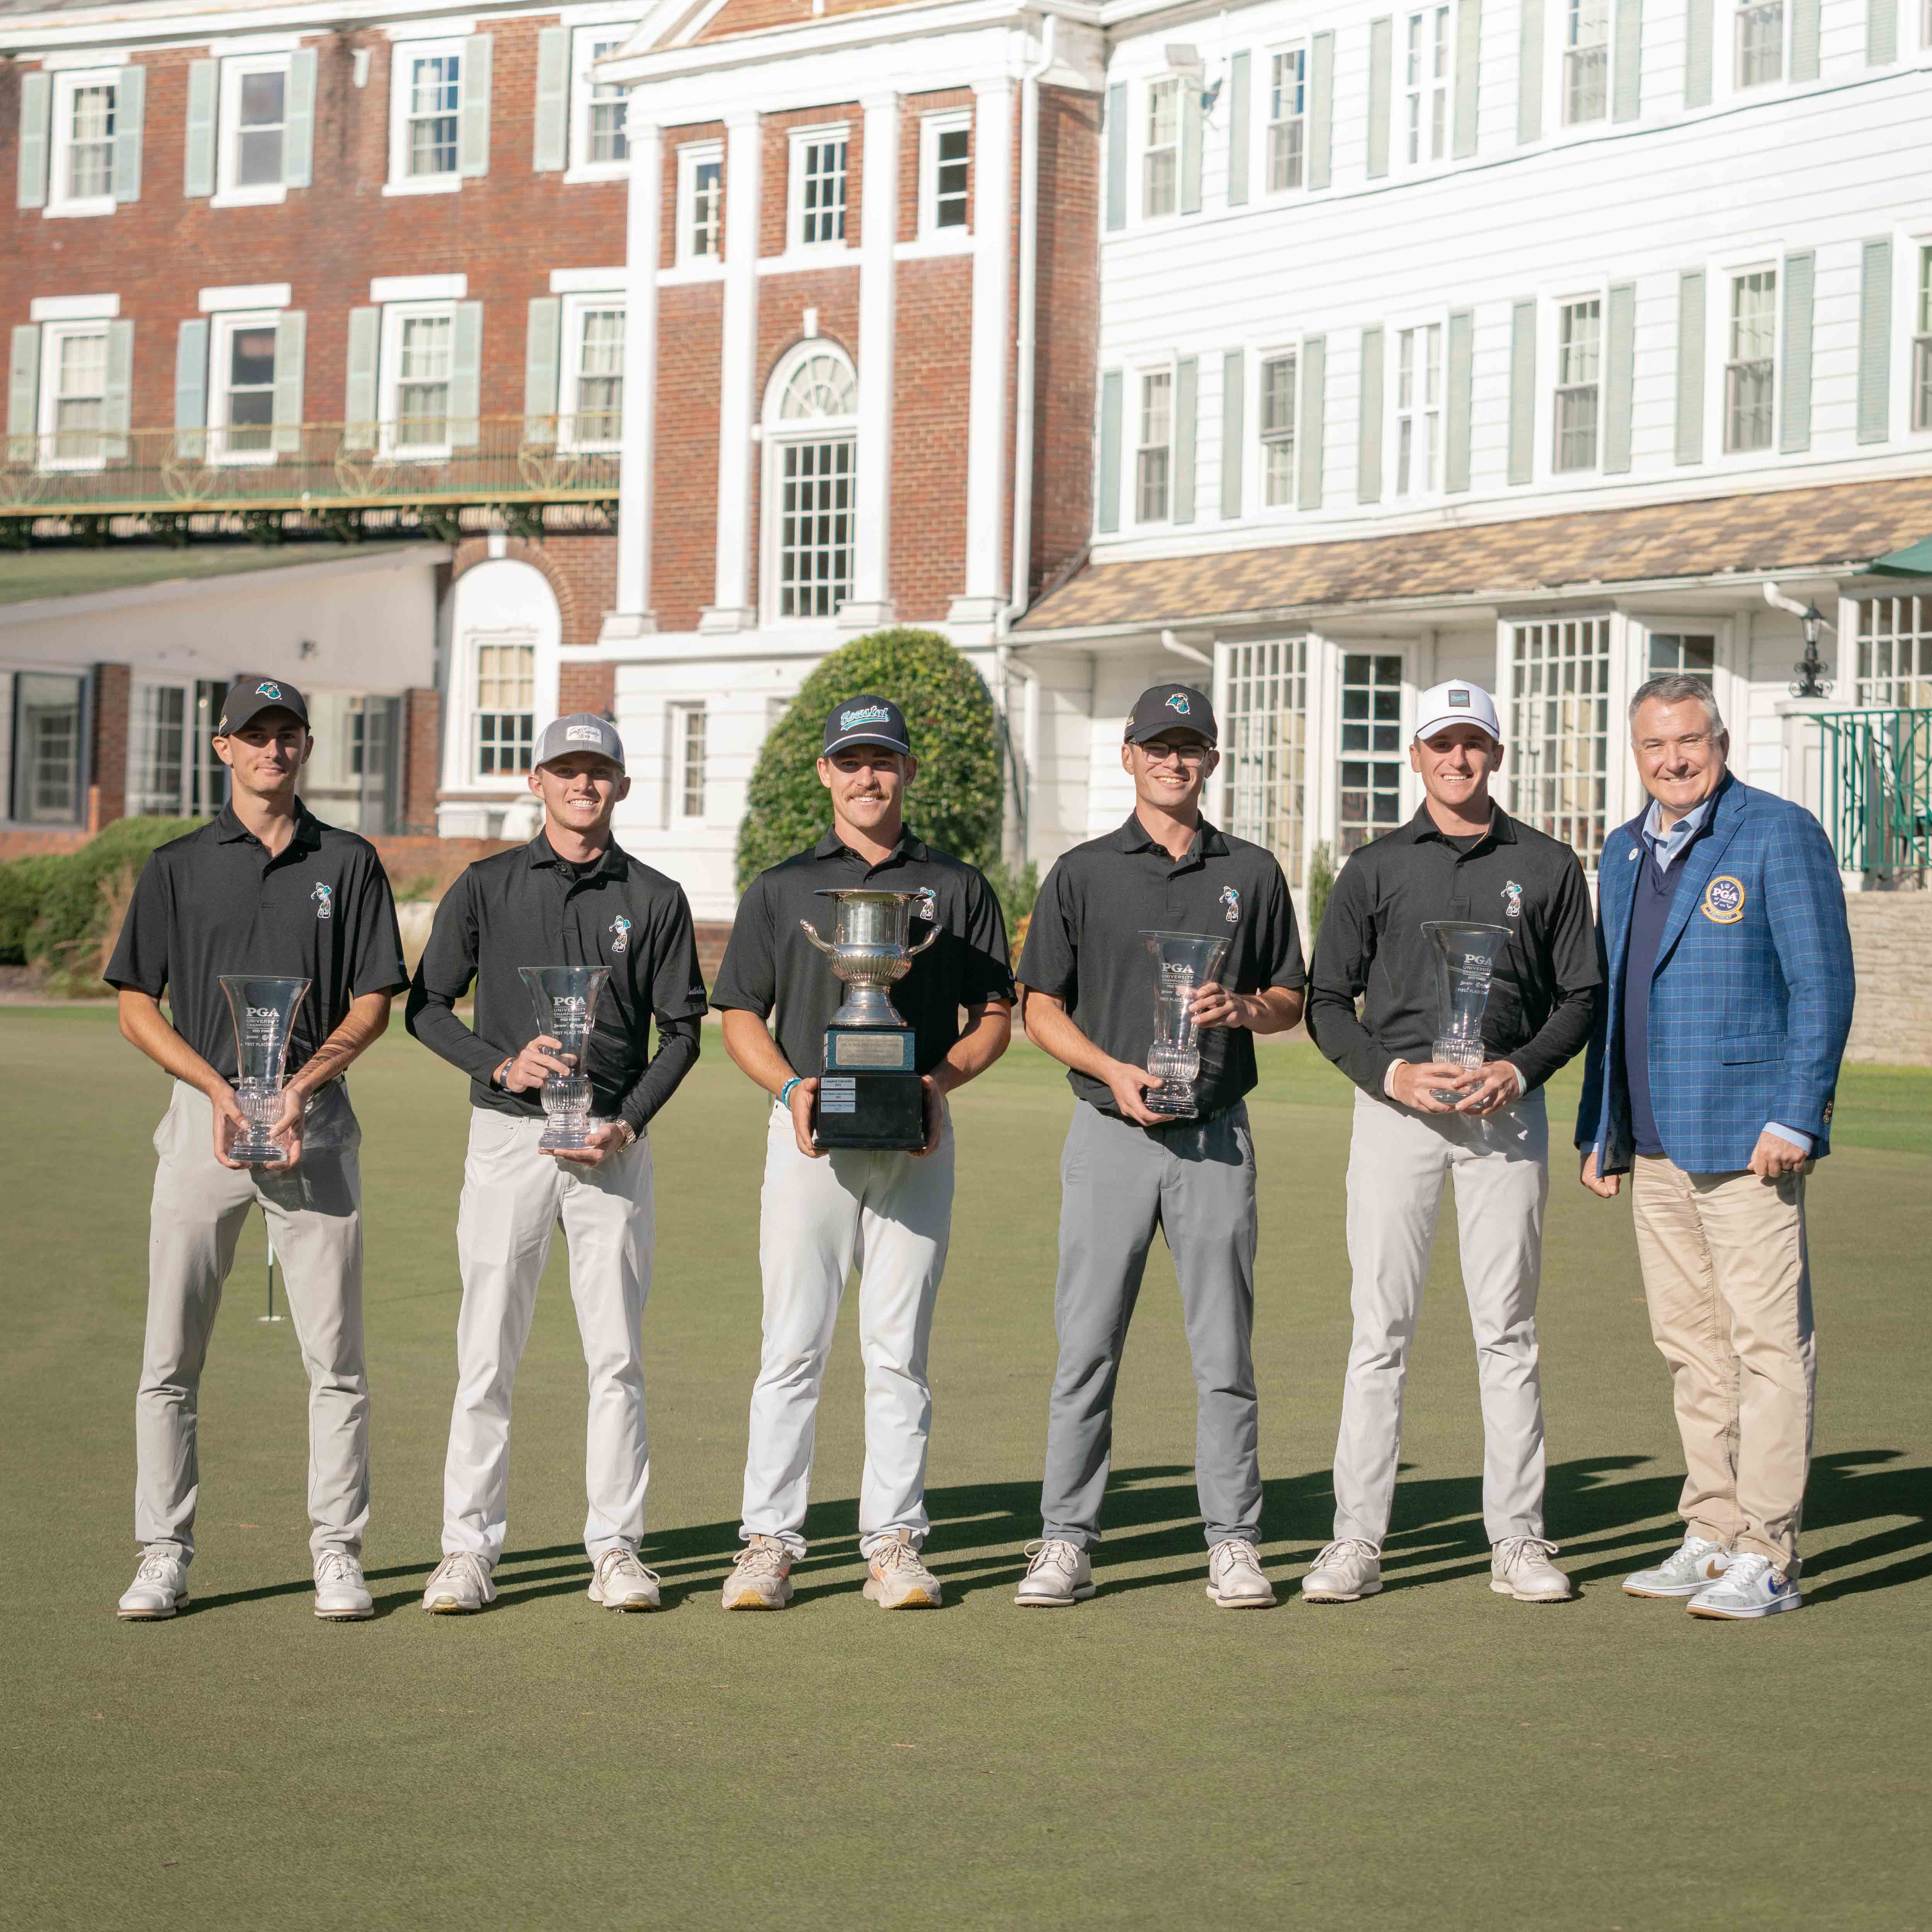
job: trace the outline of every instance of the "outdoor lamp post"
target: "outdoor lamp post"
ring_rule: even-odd
[[[1804,643],[1803,658],[1794,668],[1796,676],[1789,687],[1791,697],[1801,699],[1822,699],[1831,695],[1831,680],[1822,676],[1823,668],[1817,652],[1819,628],[1826,620],[1814,600],[1802,614]]]

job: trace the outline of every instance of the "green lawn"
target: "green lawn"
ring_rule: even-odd
[[[1480,1437],[1448,1213],[1414,1371],[1388,1593],[1360,1606],[1231,1616],[1208,1605],[1191,1480],[1192,1390],[1165,1256],[1151,1267],[1124,1383],[1100,1595],[1072,1613],[1022,1615],[1010,1600],[1034,1516],[1049,1369],[1057,1152],[1070,1103],[1055,1070],[1024,1047],[957,1102],[962,1190],[933,1348],[932,1559],[950,1588],[944,1612],[884,1618],[860,1599],[854,1540],[860,1380],[849,1305],[824,1406],[812,1554],[787,1615],[726,1618],[715,1600],[734,1540],[756,1333],[758,1100],[707,1032],[704,1059],[658,1131],[658,1264],[646,1326],[655,1458],[648,1559],[665,1580],[664,1614],[620,1619],[588,1606],[580,1546],[583,1378],[558,1246],[520,1382],[509,1551],[499,1606],[475,1620],[428,1619],[413,1607],[436,1549],[457,1295],[452,1233],[466,1109],[461,1082],[396,1031],[353,1077],[363,1123],[376,1503],[368,1557],[382,1616],[338,1628],[309,1615],[302,1378],[289,1328],[261,1324],[262,1238],[251,1223],[203,1390],[203,1491],[194,1610],[172,1624],[122,1626],[110,1607],[130,1572],[131,1396],[140,1352],[149,1133],[165,1088],[99,1010],[0,1010],[8,1234],[0,1431],[6,1473],[0,1628],[0,1926],[298,1928],[689,1924],[1454,1928],[1925,1927],[1931,1582],[1925,1290],[1932,1224],[1932,1075],[1852,1069],[1812,1204],[1822,1372],[1804,1612],[1756,1625],[1708,1624],[1621,1596],[1614,1580],[1672,1538],[1679,1466],[1664,1374],[1647,1338],[1626,1204],[1593,1202],[1561,1167],[1553,1186],[1542,1320],[1554,1533],[1584,1592],[1568,1607],[1518,1606],[1489,1593],[1478,1504]],[[1252,1110],[1264,1189],[1258,1334],[1270,1565],[1286,1586],[1322,1542],[1347,1321],[1341,1194],[1349,1093],[1310,1048],[1270,1048]]]

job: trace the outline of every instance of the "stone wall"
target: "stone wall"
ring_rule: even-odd
[[[1865,892],[1848,895],[1847,904],[1858,984],[1858,996],[1846,1058],[1855,1061],[1932,1066],[1932,891]]]

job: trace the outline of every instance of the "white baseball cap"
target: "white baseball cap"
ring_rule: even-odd
[[[1499,746],[1502,741],[1498,713],[1491,694],[1481,686],[1459,680],[1436,685],[1423,693],[1418,704],[1414,737],[1423,740],[1449,724],[1469,723],[1479,726]]]

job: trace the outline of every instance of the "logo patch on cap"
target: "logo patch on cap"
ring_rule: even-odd
[[[884,704],[853,708],[841,712],[840,728],[843,730],[849,730],[865,724],[890,723],[891,712]]]
[[[567,728],[565,735],[567,742],[602,745],[604,735],[598,728],[590,725],[578,724]]]
[[[279,701],[283,696],[280,686],[272,681],[263,680],[255,687],[255,694],[262,696],[272,700]]]
[[[1166,706],[1183,716],[1189,715],[1190,710],[1189,700],[1185,694],[1175,692],[1165,702]]]
[[[1469,708],[1471,703],[1470,694],[1466,689],[1457,688],[1448,692],[1447,701],[1451,708]]]

